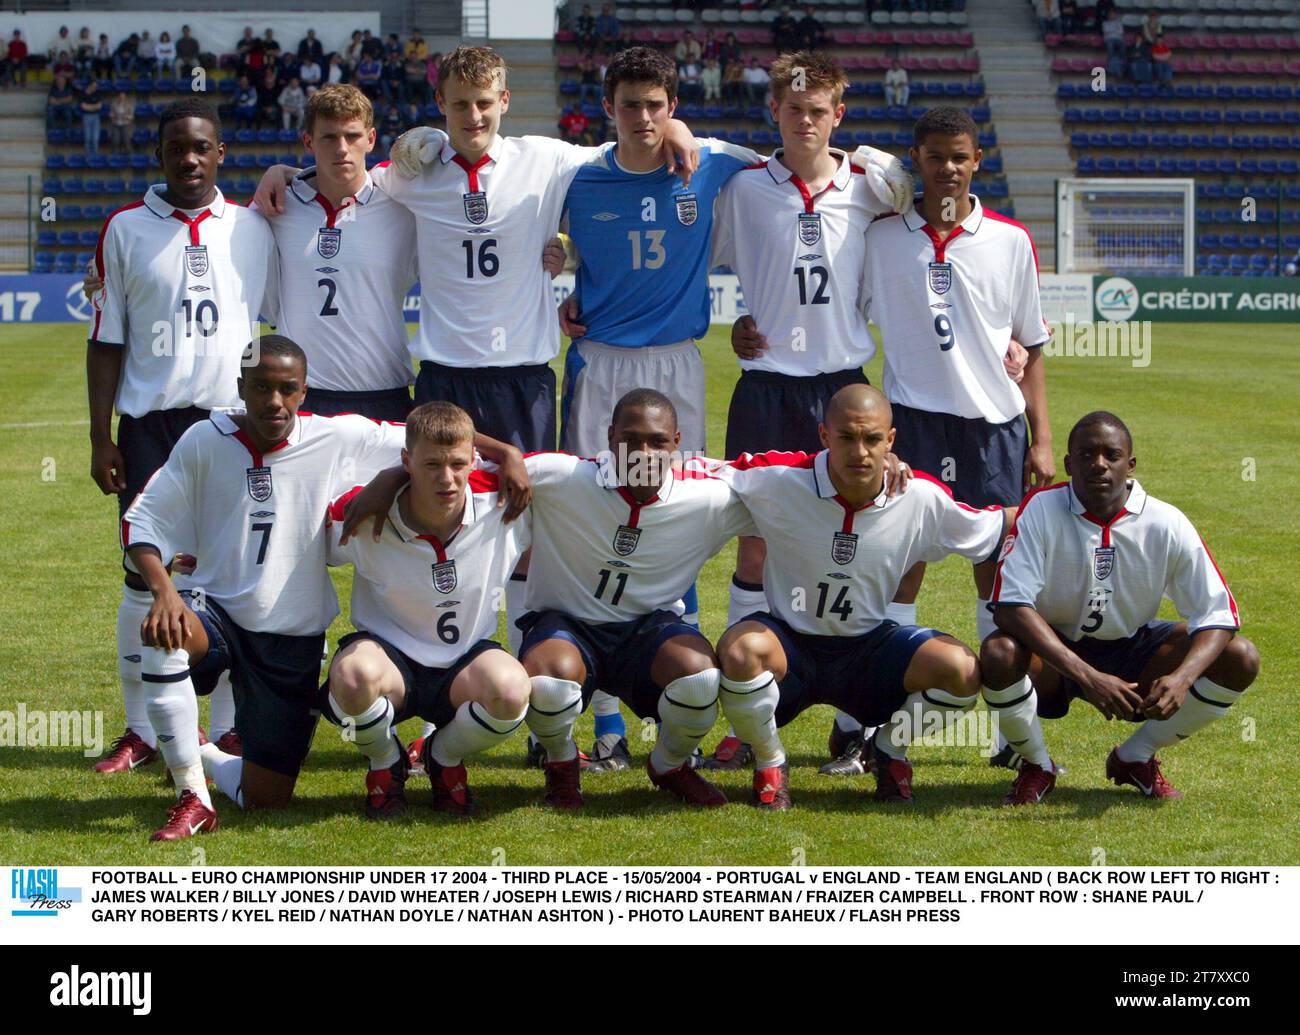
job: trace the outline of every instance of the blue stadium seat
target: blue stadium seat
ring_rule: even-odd
[[[78,176],[71,176],[63,179],[62,184],[62,192],[67,193],[80,193],[83,189],[83,184],[82,179]]]
[[[1254,158],[1242,158],[1238,164],[1238,168],[1241,173],[1248,175],[1254,175],[1259,172],[1258,163]]]
[[[1190,147],[1195,150],[1207,150],[1211,148],[1209,136],[1206,134],[1193,134],[1190,138]]]
[[[81,220],[83,211],[81,204],[64,204],[59,210],[59,216],[63,219],[71,221]]]
[[[61,129],[51,129],[47,131],[47,143],[53,146],[60,146],[68,143],[69,137],[68,131]]]
[[[1227,250],[1233,250],[1241,247],[1241,237],[1235,232],[1221,234],[1221,247]]]
[[[57,235],[54,231],[44,230],[37,233],[37,246],[46,248],[57,246]]]
[[[93,247],[96,245],[98,236],[97,232],[93,230],[81,231],[77,242],[84,247]]]
[[[1081,175],[1088,175],[1097,172],[1095,159],[1088,155],[1083,155],[1078,160],[1076,164],[1077,172]]]
[[[1075,132],[1070,135],[1070,145],[1075,148],[1084,148],[1089,146],[1089,134],[1082,132]]]
[[[104,180],[100,178],[86,178],[84,189],[86,193],[95,194],[103,193],[105,189]]]
[[[1067,123],[1075,123],[1084,121],[1082,112],[1079,108],[1067,107],[1064,112],[1064,121]]]
[[[58,273],[74,273],[76,270],[76,257],[75,253],[66,252],[60,253],[56,256],[54,271]]]
[[[224,95],[232,95],[237,91],[238,85],[237,81],[232,77],[226,77],[219,81],[218,86],[219,91]]]
[[[287,129],[280,129],[278,139],[280,143],[291,144],[298,142],[301,137],[301,131],[291,128]]]
[[[105,208],[102,204],[91,204],[84,207],[82,213],[82,218],[89,221],[98,222],[102,221],[106,215]]]
[[[141,195],[149,188],[149,180],[143,177],[133,177],[128,184],[128,188],[131,194]]]
[[[1169,141],[1169,145],[1173,150],[1178,151],[1186,150],[1189,146],[1190,140],[1188,135],[1184,133],[1175,133],[1170,135]]]
[[[1248,268],[1248,260],[1246,256],[1238,254],[1230,255],[1228,261],[1229,269],[1239,272]]]
[[[1154,175],[1157,171],[1157,164],[1155,159],[1146,157],[1142,157],[1137,160],[1136,167],[1136,171],[1141,174],[1148,175]]]
[[[1102,120],[1102,114],[1100,109],[1094,108],[1089,108],[1083,110],[1083,121],[1087,123],[1100,123]]]
[[[65,247],[75,247],[78,243],[78,231],[62,231],[58,233],[58,245]]]
[[[1260,235],[1255,233],[1250,233],[1241,235],[1241,247],[1248,250],[1256,250],[1262,247],[1262,240]]]
[[[74,153],[67,156],[66,161],[67,168],[72,169],[83,169],[87,168],[86,155],[79,153]]]
[[[1196,164],[1194,160],[1188,159],[1178,159],[1176,165],[1178,175],[1185,176],[1194,176],[1196,169]]]
[[[1133,158],[1125,157],[1120,157],[1116,163],[1116,169],[1118,173],[1130,175],[1137,173],[1136,162]]]
[[[46,168],[52,170],[62,169],[66,167],[66,160],[64,155],[57,153],[51,153],[46,160]]]
[[[34,256],[32,271],[39,273],[50,273],[54,271],[55,263],[55,254],[48,252],[37,252]]]
[[[1088,135],[1088,143],[1090,147],[1097,148],[1104,148],[1109,146],[1109,138],[1107,134],[1103,133],[1093,133]]]
[[[1211,175],[1217,172],[1217,160],[1212,158],[1202,158],[1197,161],[1197,170],[1199,174]]]
[[[1098,173],[1107,174],[1113,174],[1116,170],[1116,163],[1115,159],[1108,156],[1104,156],[1097,159],[1096,168]]]
[[[978,142],[981,149],[987,149],[997,146],[997,137],[996,130],[980,130]]]
[[[1066,82],[1058,84],[1057,93],[1058,99],[1064,99],[1073,98],[1076,92],[1076,88],[1074,84]]]
[[[1209,250],[1218,249],[1220,242],[1219,234],[1211,233],[1204,233],[1199,236],[1197,240],[1198,247],[1204,250]]]
[[[275,144],[278,139],[278,132],[274,129],[268,128],[264,128],[257,131],[257,141],[262,144]]]
[[[235,156],[234,166],[239,169],[252,169],[257,167],[255,156],[246,152]]]
[[[146,95],[152,92],[155,88],[155,80],[150,76],[146,75],[142,75],[135,80],[135,93],[142,95]]]
[[[1129,138],[1127,133],[1119,132],[1108,134],[1108,143],[1111,148],[1127,148],[1129,145]]]
[[[105,180],[105,191],[110,194],[123,193],[126,189],[126,183],[123,177],[114,177]]]

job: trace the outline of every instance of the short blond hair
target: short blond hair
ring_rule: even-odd
[[[799,51],[780,55],[772,65],[769,73],[773,98],[779,103],[783,98],[786,91],[797,85],[801,92],[828,88],[832,93],[832,101],[834,105],[840,104],[849,82],[845,69],[832,58],[822,53],[807,51]]]
[[[436,89],[441,93],[447,80],[453,76],[467,84],[479,87],[494,87],[502,91],[507,89],[507,66],[500,54],[491,47],[460,45],[444,58],[439,67]]]
[[[314,132],[314,125],[317,117],[332,119],[342,122],[361,119],[366,129],[374,128],[374,116],[372,103],[358,87],[348,84],[332,84],[317,90],[308,100],[304,121],[304,130],[309,133]]]
[[[415,407],[406,418],[406,448],[411,451],[419,441],[427,441],[439,446],[454,446],[466,442],[473,443],[475,430],[472,419],[466,411],[453,403],[445,401],[433,401]]]

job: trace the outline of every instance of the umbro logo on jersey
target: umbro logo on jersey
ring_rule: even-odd
[[[275,512],[260,510],[258,511],[252,512],[251,517],[269,517],[274,516]]]
[[[212,289],[208,287],[203,285],[196,285],[188,287],[188,291],[201,292],[206,292]]]
[[[930,305],[930,308],[935,309],[940,309],[940,310],[952,308],[951,304],[944,302],[935,302]]]
[[[847,580],[851,578],[850,576],[840,572],[826,572],[826,577],[839,580]]]
[[[629,568],[632,566],[625,562],[614,560],[610,560],[606,562],[612,567],[625,568]]]
[[[435,607],[439,609],[443,609],[457,606],[462,602],[459,600],[450,600],[436,604]]]
[[[803,261],[810,261],[822,258],[823,257],[821,253],[806,253],[799,256],[799,259]]]
[[[326,266],[315,268],[315,271],[326,274],[333,274],[339,272],[339,270],[333,267]]]
[[[618,214],[611,212],[602,212],[593,215],[591,218],[597,221],[602,221],[602,222],[615,220],[619,218]]]

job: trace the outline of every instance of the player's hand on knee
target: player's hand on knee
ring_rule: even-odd
[[[176,592],[172,591],[156,598],[141,625],[141,640],[144,645],[160,648],[167,651],[173,651],[183,646],[186,640],[189,609]]]
[[[732,344],[733,350],[739,358],[746,360],[754,360],[760,358],[763,352],[767,350],[768,344],[765,336],[760,333],[752,316],[747,315],[739,318],[733,323],[732,332]]]
[[[1028,358],[1028,351],[1017,340],[1012,339],[1003,360],[1004,368],[1009,378],[1016,384],[1020,384],[1023,380]]]
[[[422,126],[411,129],[399,136],[390,149],[390,162],[405,179],[413,179],[420,175],[424,165],[432,162],[441,150],[446,140],[446,136],[443,132],[432,127]]]
[[[1089,677],[1080,683],[1086,699],[1101,711],[1107,718],[1129,719],[1136,715],[1142,707],[1143,701],[1141,696],[1137,691],[1137,684],[1124,681],[1114,676],[1094,670]]]
[[[522,454],[516,449],[512,448],[506,455],[504,461],[500,464],[498,474],[503,491],[500,495],[497,506],[506,508],[503,519],[507,524],[519,517],[531,502],[532,486]]]
[[[580,303],[575,293],[571,294],[560,303],[558,310],[561,333],[571,338],[580,338],[586,335],[586,326],[578,322],[580,314]]]
[[[1170,718],[1181,707],[1191,683],[1173,673],[1158,678],[1153,682],[1146,697],[1141,704],[1141,712],[1147,719],[1162,720]]]
[[[1052,484],[1056,474],[1056,467],[1050,444],[1042,443],[1033,443],[1027,452],[1023,472],[1023,488],[1026,493],[1032,488],[1039,488]]]
[[[544,248],[542,258],[542,264],[547,273],[553,278],[563,271],[567,255],[563,242],[559,237],[553,237]]]
[[[109,441],[92,443],[91,476],[104,494],[118,494],[126,490],[124,458],[116,443]]]

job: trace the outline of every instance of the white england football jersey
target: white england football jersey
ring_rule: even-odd
[[[559,353],[560,337],[550,279],[540,263],[544,246],[557,230],[568,188],[578,169],[598,153],[598,149],[579,147],[543,136],[497,137],[485,155],[473,167],[446,142],[439,157],[411,181],[384,162],[374,169],[374,183],[415,215],[421,291],[419,330],[411,345],[414,357],[454,367],[512,366],[547,363]]]
[[[533,544],[525,603],[529,611],[553,609],[587,622],[625,622],[661,609],[671,609],[694,583],[704,563],[734,536],[755,534],[747,512],[725,482],[695,469],[669,473],[657,494],[644,504],[637,504],[629,490],[618,486],[614,465],[554,452],[529,455],[525,460],[533,485]]]
[[[312,635],[323,632],[338,612],[337,599],[326,568],[325,518],[329,502],[346,489],[397,463],[405,436],[405,425],[376,422],[353,414],[334,417],[300,414],[289,436],[272,451],[262,455],[228,412],[216,412],[184,432],[164,466],[157,471],[127,511],[122,524],[123,548],[151,543],[165,559],[184,552],[198,558],[194,574],[176,580],[179,588],[200,590],[224,609],[239,626],[254,632]]]
[[[1156,618],[1163,597],[1169,597],[1188,624],[1189,632],[1210,628],[1238,629],[1240,624],[1236,603],[1206,546],[1187,517],[1174,506],[1147,495],[1136,480],[1130,480],[1129,496],[1120,512],[1107,525],[1086,510],[1068,482],[1033,491],[1023,501],[1013,530],[1003,548],[992,597],[994,606],[1016,604],[1033,606],[1056,631],[1072,642],[1085,635],[1102,641],[1127,638]]]
[[[858,636],[879,626],[903,576],[917,561],[935,562],[955,552],[974,562],[988,560],[998,547],[1004,524],[1002,507],[977,509],[955,501],[945,485],[919,472],[901,495],[889,498],[883,489],[874,500],[855,510],[837,494],[828,473],[828,451],[815,454],[772,452],[745,456],[713,469],[730,484],[744,502],[768,548],[762,581],[772,612],[800,632],[825,636]]]
[[[1006,374],[1002,363],[1012,337],[1026,347],[1042,346],[1051,337],[1041,311],[1036,250],[1026,226],[987,210],[972,195],[973,211],[944,241],[916,209],[871,223],[866,232],[865,302],[870,318],[880,329],[885,352],[883,388],[890,401],[927,411],[1004,423],[1022,415],[1026,405],[1021,390]]]
[[[243,350],[257,334],[259,312],[274,324],[277,293],[273,234],[263,218],[226,200],[219,191],[205,211],[190,217],[162,199],[163,184],[155,184],[139,200],[110,213],[101,230],[96,252],[96,268],[105,285],[94,299],[90,340],[126,348],[116,400],[117,413],[139,417],[153,411],[191,406],[207,409],[239,405],[236,387]]]
[[[352,564],[355,570],[349,615],[355,628],[382,638],[422,665],[448,668],[474,644],[497,634],[499,612],[504,610],[506,584],[517,563],[531,542],[531,515],[527,511],[509,525],[503,521],[504,509],[497,507],[499,489],[496,473],[484,470],[471,471],[462,525],[446,543],[432,535],[416,533],[402,520],[398,504],[394,503],[378,544],[368,535],[353,536],[345,546],[338,546],[346,502],[362,485],[341,497],[331,507],[332,526],[329,532],[329,564]]]
[[[409,211],[378,190],[369,177],[353,199],[336,209],[317,190],[314,168],[300,173],[290,184],[284,215],[270,221],[279,254],[281,332],[300,344],[308,355],[308,384],[314,388],[348,392],[375,391],[404,387],[413,380],[403,302],[417,275],[414,220]]]
[[[715,209],[713,265],[728,265],[737,273],[748,309],[770,347],[756,360],[740,360],[741,368],[799,376],[842,371],[865,364],[876,352],[864,312],[862,273],[865,248],[863,229],[876,215],[893,210],[878,195],[871,181],[878,173],[855,166],[843,152],[832,151],[841,158],[839,168],[829,185],[816,195],[780,161],[780,155],[735,174],[720,193]]]

